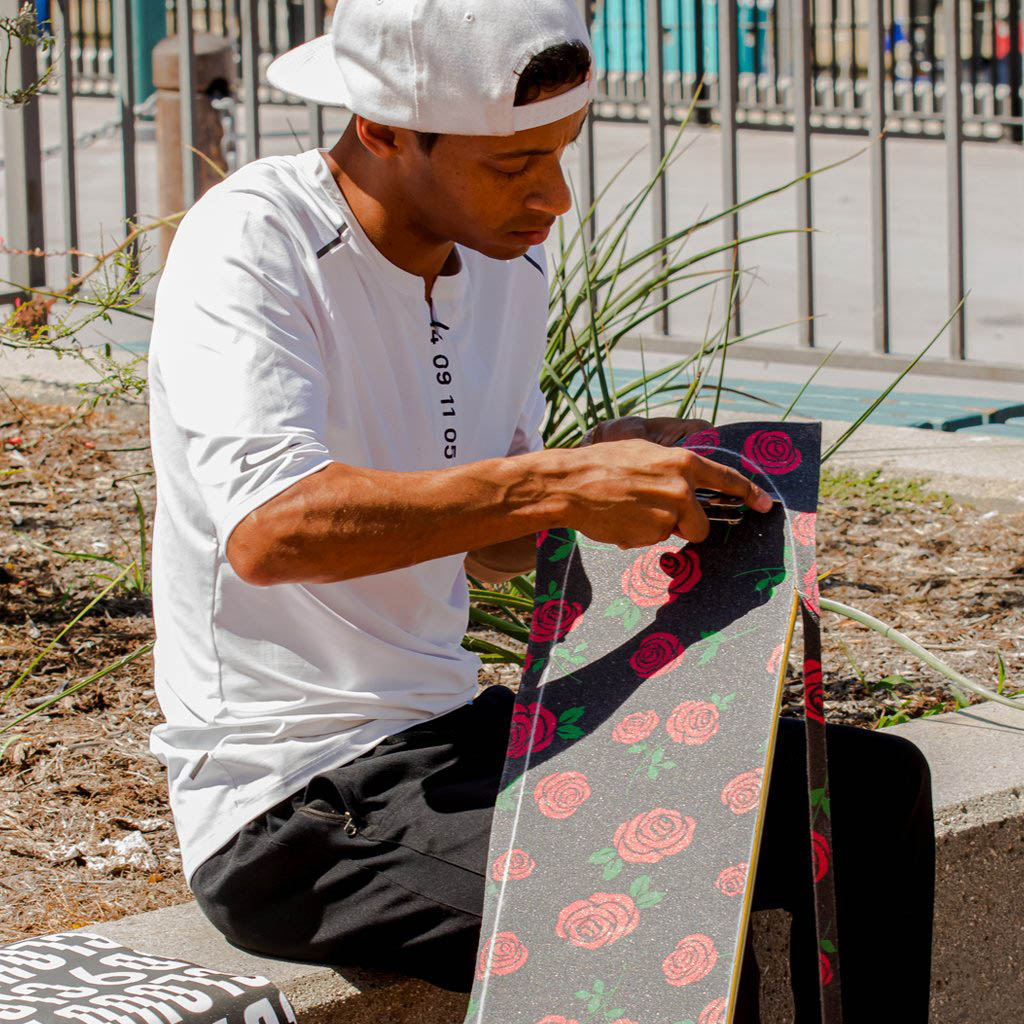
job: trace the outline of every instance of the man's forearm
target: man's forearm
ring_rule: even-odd
[[[551,451],[490,460],[444,470],[402,473],[331,464],[297,483],[249,514],[232,533],[227,546],[228,560],[243,579],[257,585],[290,582],[326,583],[393,570],[429,560],[476,549],[496,553],[509,542],[532,542],[532,534],[561,522],[567,512],[563,489],[558,486],[567,453]],[[500,557],[513,559],[502,563],[517,572],[523,559],[515,543]]]

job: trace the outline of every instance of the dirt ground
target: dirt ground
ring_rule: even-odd
[[[120,569],[110,562],[68,558],[38,545],[114,559],[123,566],[140,555],[134,486],[150,524],[155,502],[143,406],[86,412],[69,405],[41,404],[0,390],[0,901],[7,911],[0,920],[0,943],[187,901],[161,767],[148,752],[148,733],[161,716],[152,685],[152,661],[148,654],[16,725],[17,716],[153,639],[147,571],[141,587],[114,589],[51,649],[15,688],[16,681],[58,633]],[[867,611],[911,635],[956,668],[991,687],[996,685],[997,651],[1005,660],[1007,690],[1024,686],[1024,514],[991,513],[951,503],[916,486],[861,482],[841,475],[827,482],[819,519],[819,565],[832,573],[822,585],[823,594]],[[825,616],[826,713],[829,720],[871,728],[883,714],[917,715],[935,707],[955,707],[940,678],[887,641],[851,622]],[[794,677],[787,688],[783,714],[800,714],[800,687]],[[516,682],[518,670],[506,666],[489,671],[486,681]]]

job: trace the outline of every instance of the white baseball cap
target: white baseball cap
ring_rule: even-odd
[[[592,49],[577,0],[338,0],[329,32],[278,56],[267,69],[267,80],[275,88],[324,105],[342,106],[377,123],[431,133],[470,135],[505,135],[557,121],[583,108],[594,96],[593,74],[577,87],[550,98],[514,107],[517,79],[532,57],[553,45],[578,41]]]

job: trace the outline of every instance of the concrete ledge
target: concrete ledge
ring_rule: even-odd
[[[88,931],[99,933],[140,952],[189,960],[211,969],[248,976],[263,975],[282,990],[295,1010],[299,1024],[402,1024],[463,1024],[469,996],[455,994],[404,976],[354,968],[340,970],[261,957],[245,953],[229,945],[193,902],[88,927]]]
[[[932,773],[937,845],[935,925],[933,949],[931,1024],[1019,1024],[1024,998],[1024,930],[1020,923],[1024,899],[1024,874],[1017,868],[1024,860],[1024,713],[992,703],[895,726],[891,732],[916,744],[928,759]],[[284,991],[303,1024],[461,1024],[469,999],[398,975],[355,969],[337,970],[253,956],[230,947],[192,902],[89,928],[140,951],[188,959],[215,970],[267,977]],[[788,962],[788,915],[779,910],[754,914],[751,926],[762,974],[762,1020],[780,1024],[793,1021]]]

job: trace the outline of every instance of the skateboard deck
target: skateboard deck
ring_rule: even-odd
[[[739,523],[714,523],[708,541],[691,545],[680,540],[624,551],[560,528],[539,536],[535,602],[530,637],[492,829],[483,924],[467,1024],[725,1024],[731,1020],[745,935],[796,596],[817,621],[816,516],[821,430],[818,424],[742,423],[690,435],[682,445],[741,471],[780,501],[769,513],[747,512]],[[814,865],[827,864],[827,837]]]

